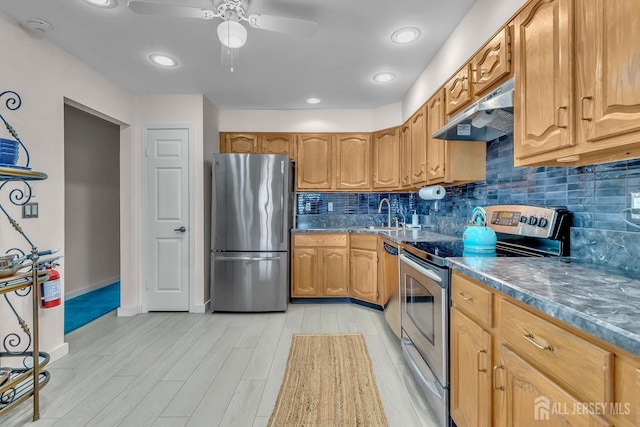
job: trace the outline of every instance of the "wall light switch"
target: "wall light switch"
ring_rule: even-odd
[[[22,218],[37,218],[38,216],[38,203],[28,203],[22,206]]]
[[[327,208],[328,206],[328,211],[331,212],[333,211],[333,202],[328,202]]]
[[[311,204],[310,202],[306,202],[305,207],[305,211],[308,212],[311,210]]]

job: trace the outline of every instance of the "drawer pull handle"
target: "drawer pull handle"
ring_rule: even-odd
[[[556,122],[556,126],[559,128],[565,129],[569,127],[566,125],[561,125],[560,114],[561,110],[564,110],[565,112],[569,109],[568,108],[567,106],[559,106],[561,107],[557,107],[557,113]]]
[[[458,294],[464,301],[468,301],[472,302],[474,301],[473,297],[468,297],[463,293],[465,292],[461,292]]]
[[[487,372],[487,370],[483,368],[481,368],[480,363],[480,354],[482,353],[486,354],[488,352],[485,350],[478,350],[477,353],[477,364],[478,372]]]
[[[584,96],[580,98],[581,100],[581,115],[580,119],[584,121],[592,121],[592,118],[590,117],[585,117],[584,113],[585,111],[585,102],[583,101],[587,100],[591,101],[592,100],[592,96]]]
[[[496,373],[498,369],[504,369],[504,366],[500,365],[497,365],[493,367],[493,379],[494,389],[497,390],[504,391],[504,386],[497,386],[497,378]]]
[[[547,350],[553,352],[554,352],[554,347],[551,345],[543,345],[537,342],[535,337],[533,333],[528,332],[523,335],[523,338],[531,343],[538,348],[542,350]]]

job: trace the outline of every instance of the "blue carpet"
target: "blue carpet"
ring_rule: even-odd
[[[64,333],[66,334],[104,315],[120,306],[120,281],[112,284],[65,301]]]

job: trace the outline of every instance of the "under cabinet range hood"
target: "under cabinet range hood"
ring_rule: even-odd
[[[512,78],[484,97],[478,100],[472,105],[459,114],[451,118],[445,126],[433,133],[434,138],[447,140],[490,141],[513,132],[513,101],[514,79]]]

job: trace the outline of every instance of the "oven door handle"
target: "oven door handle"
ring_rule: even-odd
[[[421,385],[426,387],[441,401],[443,397],[443,393],[434,385],[439,381],[432,374],[431,372],[426,373],[421,370],[414,359],[414,357],[421,357],[412,341],[406,338],[402,338],[401,342],[402,352],[410,370],[418,378]],[[430,375],[430,378],[426,378],[425,374]]]
[[[442,283],[442,278],[438,275],[432,271],[420,265],[406,256],[404,255],[400,255],[401,262],[404,262],[429,278],[438,283]]]

